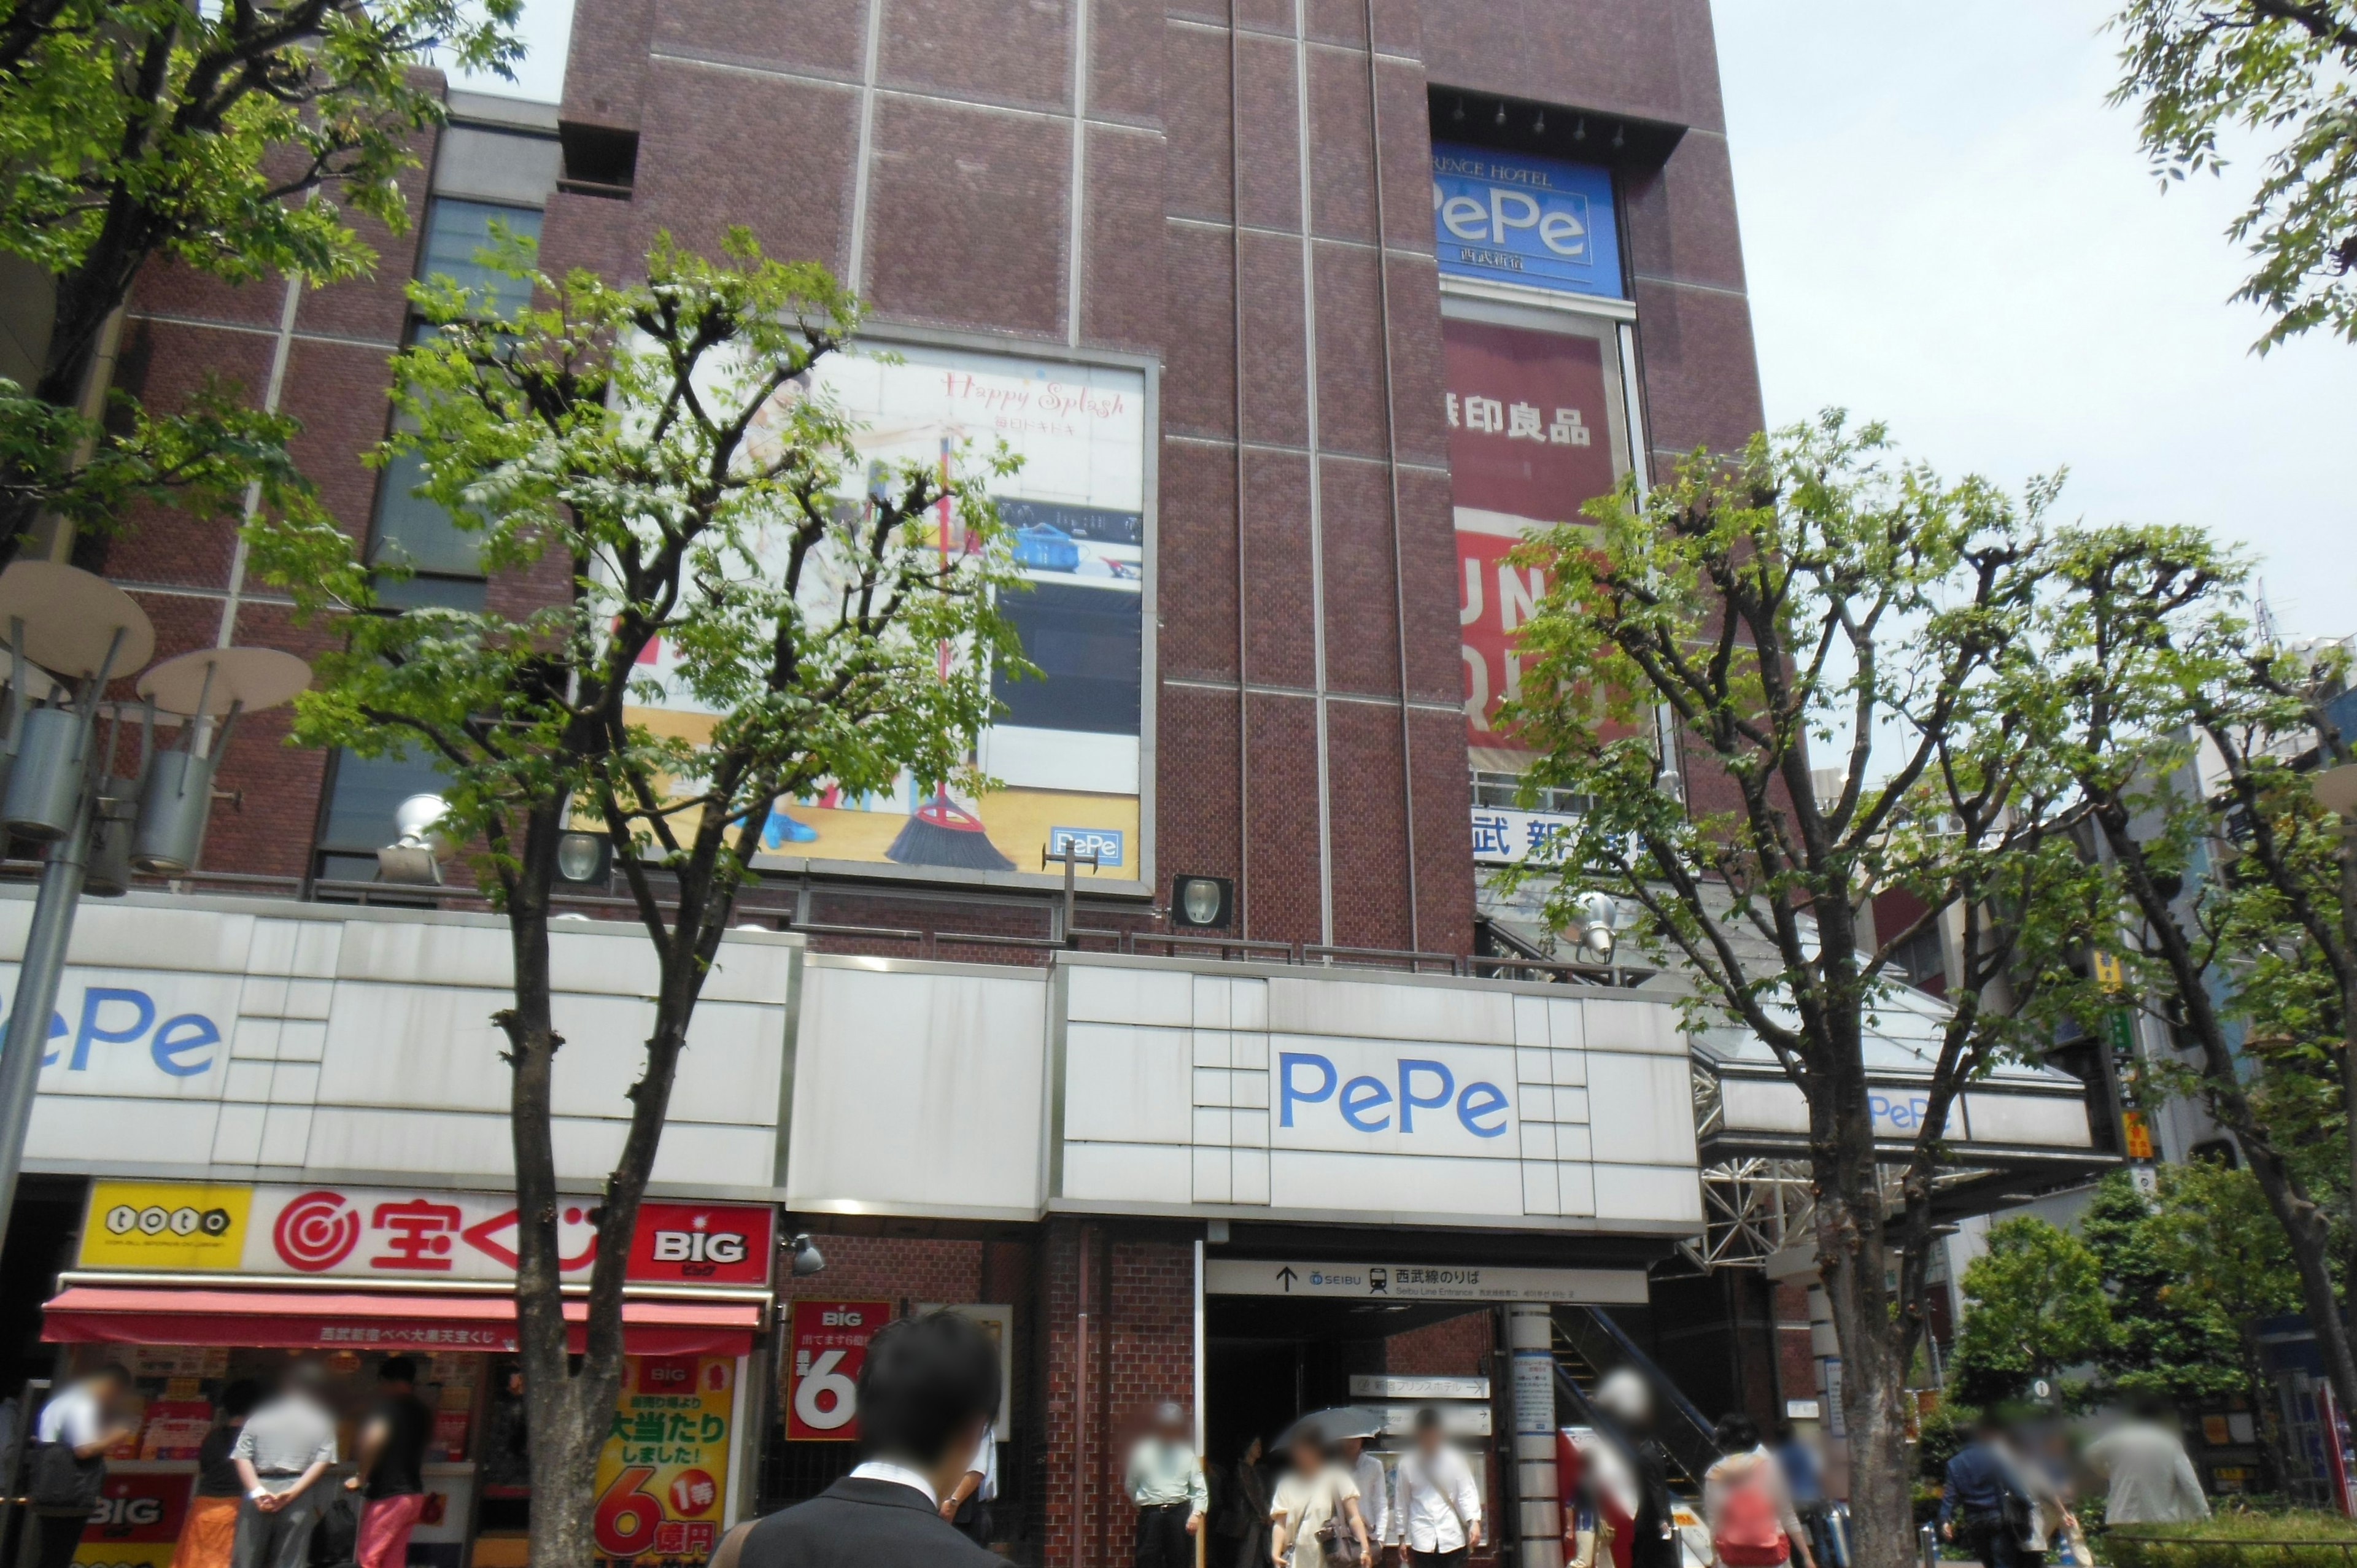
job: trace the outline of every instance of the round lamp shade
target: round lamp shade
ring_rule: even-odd
[[[163,661],[145,672],[137,682],[138,694],[154,700],[160,710],[187,717],[219,717],[236,706],[248,713],[282,705],[308,686],[313,672],[306,662],[291,653],[266,648],[218,648],[197,650]]]
[[[0,639],[5,639],[11,619],[23,620],[25,647],[15,650],[43,669],[71,680],[96,673],[113,647],[113,672],[124,675],[144,666],[154,653],[155,633],[147,616],[127,593],[91,573],[53,562],[18,559],[0,574]],[[123,634],[119,647],[113,642],[118,630]]]

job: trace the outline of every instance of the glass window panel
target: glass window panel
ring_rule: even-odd
[[[401,802],[416,794],[440,794],[446,786],[444,772],[420,750],[413,755],[362,758],[345,749],[339,754],[331,798],[318,848],[369,853],[395,842],[394,813]]]
[[[443,276],[473,292],[489,295],[499,313],[528,304],[529,285],[526,282],[492,270],[476,257],[492,246],[491,225],[496,220],[522,238],[539,239],[544,214],[538,209],[444,198],[434,201],[430,209],[420,275],[426,278]]]

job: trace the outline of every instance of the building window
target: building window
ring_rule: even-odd
[[[442,794],[447,787],[444,769],[420,748],[403,755],[364,758],[345,748],[337,752],[315,858],[314,875],[322,881],[372,882],[377,875],[376,851],[395,842],[394,813],[404,800],[419,794]]]
[[[432,607],[479,611],[486,596],[478,534],[457,528],[446,510],[416,493],[425,477],[417,456],[404,452],[387,465],[380,479],[369,552],[370,564],[405,567],[413,575],[402,580],[379,579],[380,602],[398,609]],[[528,285],[488,266],[478,255],[492,246],[495,221],[518,236],[538,240],[544,214],[534,209],[440,197],[428,207],[420,276],[447,279],[490,300],[495,310],[510,310],[528,302]],[[412,324],[412,342],[432,330],[423,323]]]
[[[1521,805],[1522,777],[1512,773],[1475,769],[1472,774],[1473,804],[1478,807],[1514,810],[1524,809],[1555,813],[1576,814],[1587,810],[1587,797],[1561,787],[1544,787],[1538,789],[1533,805],[1526,808]]]

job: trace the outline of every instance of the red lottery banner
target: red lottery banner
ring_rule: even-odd
[[[888,1301],[842,1301],[796,1300],[791,1304],[785,1433],[790,1440],[849,1441],[858,1438],[856,1382],[870,1339],[893,1316],[893,1304]]]

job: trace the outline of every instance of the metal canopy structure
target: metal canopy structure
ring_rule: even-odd
[[[1693,1042],[1692,1076],[1706,1231],[1696,1261],[1709,1267],[1754,1266],[1788,1245],[1809,1245],[1814,1211],[1804,1101],[1765,1044],[1743,1030],[1706,1029]],[[2122,1162],[2099,1087],[2043,1062],[2001,1064],[1959,1094],[1944,1130],[1947,1158],[1934,1176],[1932,1217],[1943,1224],[2029,1201],[2044,1194],[2083,1185]],[[1887,1198],[1895,1207],[1899,1178],[1912,1153],[1924,1113],[1946,1004],[1923,993],[1900,988],[1878,1005],[1865,1047]]]

